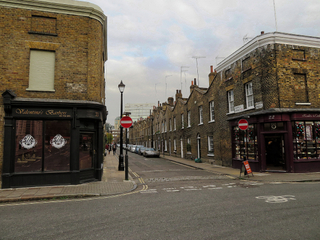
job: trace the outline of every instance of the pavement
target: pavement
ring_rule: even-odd
[[[133,191],[138,187],[129,174],[129,180],[125,180],[125,171],[118,171],[118,155],[114,155],[111,153],[104,157],[104,165],[102,181],[93,182],[76,185],[60,185],[54,186],[34,187],[18,188],[0,189],[0,203],[20,201],[41,200],[58,199],[79,198],[90,197],[109,196],[128,193]],[[244,180],[264,182],[311,182],[320,181],[320,172],[306,173],[299,173],[259,172],[253,172],[253,174],[245,175],[241,174],[241,179]],[[240,175],[240,171],[241,170],[208,163],[196,163],[190,160],[178,158],[173,156],[161,156],[161,157],[176,163],[222,175],[228,176],[232,179],[239,179]]]

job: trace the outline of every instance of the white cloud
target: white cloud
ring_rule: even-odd
[[[165,101],[165,78],[167,81],[167,96],[174,96],[175,90],[182,87],[184,97],[188,96],[190,83],[197,75],[196,63],[192,56],[206,56],[197,60],[201,86],[207,87],[210,65],[216,66],[217,62],[221,61],[222,57],[226,57],[243,45],[243,36],[254,37],[260,34],[260,31],[271,32],[276,30],[275,23],[273,0],[217,0],[213,1],[205,0],[124,0],[111,1],[99,0],[86,0],[98,5],[108,17],[108,51],[109,59],[106,64],[107,74],[107,106],[109,111],[108,122],[114,124],[114,118],[119,115],[120,101],[120,94],[117,87],[121,79],[127,85],[124,94],[124,102],[141,103],[150,102],[157,105],[158,100]],[[320,5],[319,0],[275,0],[276,8],[278,31],[315,36],[319,36],[320,31],[317,27],[320,23],[318,12]],[[189,66],[184,73],[180,74],[181,66]],[[164,78],[168,75],[172,76]]]

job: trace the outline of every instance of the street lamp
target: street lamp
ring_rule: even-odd
[[[120,149],[119,162],[118,171],[124,171],[123,153],[123,128],[120,124]],[[123,112],[123,93],[125,88],[125,84],[123,84],[122,79],[120,83],[118,86],[119,90],[121,94],[120,112],[120,120],[121,120]]]

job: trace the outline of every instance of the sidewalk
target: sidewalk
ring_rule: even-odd
[[[244,176],[242,172],[241,177],[243,179],[247,179],[252,181],[275,182],[303,182],[320,181],[320,172],[304,173],[290,173],[268,172],[253,172],[253,177],[252,174]],[[166,156],[161,155],[161,157],[169,160],[175,162],[189,166],[212,172],[218,174],[227,175],[232,178],[239,179],[240,175],[240,169],[236,169],[228,167],[225,167],[208,163],[196,163],[191,160],[183,159],[171,156]]]
[[[118,155],[108,155],[104,158],[104,165],[102,181],[86,183],[78,185],[63,185],[39,187],[17,188],[4,189],[0,189],[0,203],[17,201],[26,200],[53,199],[52,198],[59,199],[77,197],[77,198],[84,197],[104,196],[109,195],[113,195],[132,191],[136,188],[136,184],[131,180],[125,181],[125,171],[118,171]]]
[[[136,185],[129,174],[129,181],[125,181],[125,171],[118,171],[118,155],[108,155],[104,158],[104,171],[102,181],[86,183],[78,185],[71,185],[36,187],[22,188],[0,189],[0,203],[27,200],[51,199],[56,197],[56,199],[88,197],[103,196],[119,194],[129,192],[134,190]],[[301,182],[320,181],[320,172],[308,173],[284,173],[266,172],[260,173],[254,171],[253,175],[245,176],[241,175],[242,179],[253,181],[272,182]],[[240,170],[207,163],[196,163],[193,161],[170,156],[161,156],[161,157],[174,162],[204,170],[217,174],[226,175],[233,179],[239,179],[240,174]]]

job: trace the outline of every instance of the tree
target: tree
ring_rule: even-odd
[[[106,133],[105,138],[105,140],[107,144],[111,144],[113,141],[113,135],[110,133]]]

